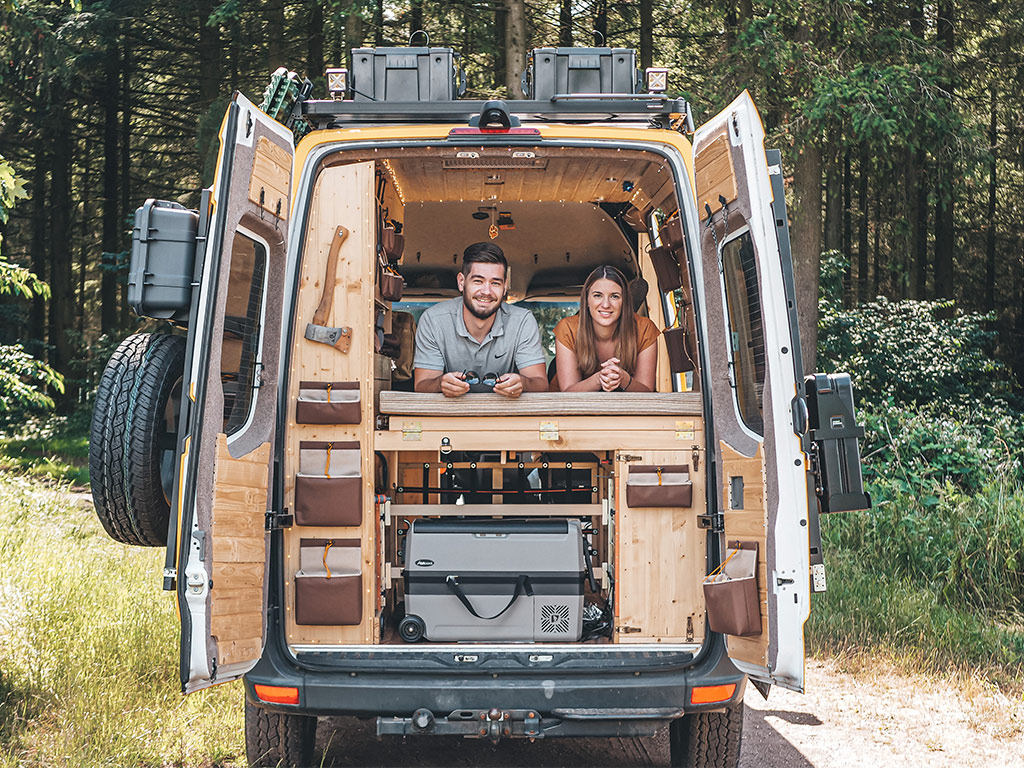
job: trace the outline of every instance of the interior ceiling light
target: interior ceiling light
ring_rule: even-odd
[[[547,158],[487,157],[476,157],[476,158],[457,156],[455,157],[443,157],[441,164],[443,170],[496,170],[509,169],[542,170],[547,168],[548,162]]]

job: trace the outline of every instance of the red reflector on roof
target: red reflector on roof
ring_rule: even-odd
[[[260,700],[268,703],[289,704],[297,705],[299,702],[299,693],[297,687],[284,687],[255,684],[254,687],[256,695]]]
[[[449,136],[477,135],[490,134],[524,135],[537,136],[541,135],[539,129],[531,127],[491,128],[464,127],[450,129]]]
[[[694,687],[691,691],[691,704],[704,704],[722,702],[731,699],[736,690],[736,683],[722,685]]]

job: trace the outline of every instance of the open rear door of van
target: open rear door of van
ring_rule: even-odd
[[[743,635],[725,635],[729,655],[738,668],[756,681],[802,691],[804,668],[803,625],[809,614],[808,513],[805,455],[793,423],[793,401],[799,394],[793,359],[795,349],[772,206],[772,190],[765,156],[763,126],[749,95],[745,92],[723,111],[695,132],[693,154],[701,248],[698,269],[703,273],[705,365],[712,395],[715,486],[718,490],[716,518],[723,523],[726,551],[736,542],[757,550],[756,585],[761,624]]]
[[[181,627],[181,677],[183,690],[189,692],[237,678],[252,668],[261,656],[266,634],[267,519],[277,401],[277,373],[281,342],[283,294],[294,153],[292,133],[237,93],[222,123],[220,153],[212,197],[212,220],[207,240],[196,249],[201,272],[191,309],[175,505],[177,512],[177,590]]]

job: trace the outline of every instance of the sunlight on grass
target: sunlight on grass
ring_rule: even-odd
[[[183,697],[178,679],[178,627],[173,597],[161,589],[163,550],[122,546],[106,537],[90,507],[75,503],[66,493],[23,478],[0,474],[0,630],[5,638],[0,653],[0,766],[74,765],[79,766],[227,766],[244,764],[242,689],[238,682]]]

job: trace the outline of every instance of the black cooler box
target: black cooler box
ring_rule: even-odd
[[[495,642],[576,641],[581,637],[585,570],[583,537],[579,520],[556,519],[552,520],[414,520],[407,534],[405,576],[406,616],[399,628],[402,638],[413,642],[423,636],[432,641],[476,641]]]

